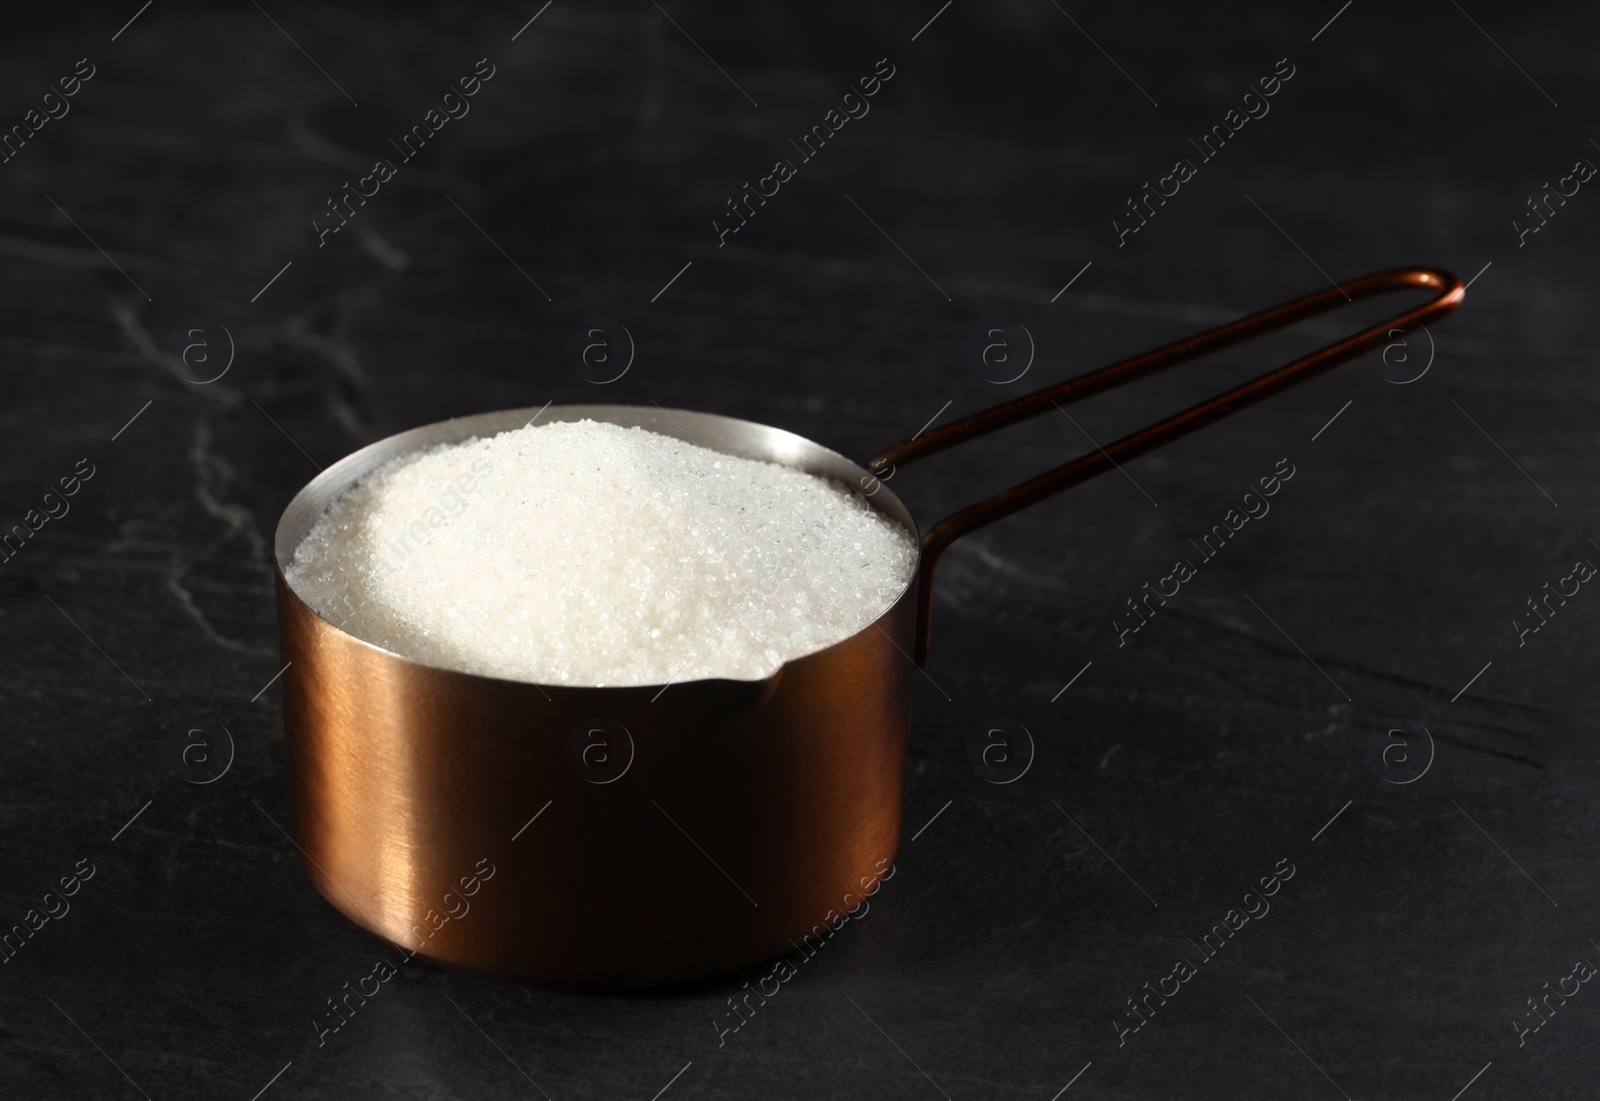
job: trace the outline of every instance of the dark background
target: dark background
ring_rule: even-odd
[[[1596,148],[1593,5],[1307,3],[1198,6],[957,0],[913,41],[938,4],[726,5],[637,3],[583,4],[521,5],[197,5],[129,1],[112,6],[8,5],[0,48],[0,124],[10,127],[85,56],[97,74],[0,172],[2,526],[16,523],[84,456],[95,475],[0,572],[2,925],[10,927],[83,857],[96,874],[0,972],[0,1095],[32,1097],[374,1097],[683,1097],[1057,1097],[1118,1098],[1417,1098],[1590,1097],[1600,994],[1586,987],[1520,1047],[1515,1022],[1579,960],[1597,961],[1593,629],[1600,602],[1586,587],[1520,647],[1526,600],[1596,549],[1595,184],[1581,190],[1518,247],[1527,202]],[[1396,264],[1438,264],[1476,281],[1415,383],[1386,382],[1375,354],[957,544],[941,566],[929,679],[915,678],[903,843],[894,880],[724,1047],[711,1022],[757,970],[666,993],[586,997],[412,965],[322,1047],[310,1021],[384,949],[315,894],[291,844],[278,684],[257,695],[278,669],[268,544],[281,507],[320,465],[390,433],[450,415],[551,401],[659,402],[781,425],[862,460],[940,413],[942,421],[1352,275]],[[1101,443],[1406,304],[1389,298],[1081,405],[1072,416]],[[1054,415],[901,472],[892,483],[924,522],[1083,451],[1083,432]],[[312,218],[484,56],[498,68],[470,107],[320,249]],[[1285,456],[1296,476],[1151,624],[1120,649],[1111,620]],[[895,78],[723,248],[711,220],[885,56]],[[1252,121],[1121,249],[1111,220],[1284,57],[1297,71]],[[1149,1024],[1119,1047],[1113,1020],[1282,858],[1295,877]],[[990,316],[1027,326],[1038,354],[1021,382],[996,387],[972,367],[968,338]],[[968,766],[968,744],[996,716],[1026,725],[1038,750],[1023,779],[993,785]],[[585,382],[568,343],[591,316],[627,326],[637,360],[612,386]],[[205,386],[180,358],[191,324],[237,343],[227,375]],[[236,740],[229,771],[198,785],[189,730]]]

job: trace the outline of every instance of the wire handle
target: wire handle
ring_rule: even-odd
[[[919,570],[915,662],[926,666],[931,626],[933,579],[940,555],[957,539],[1335,367],[1386,342],[1396,330],[1407,331],[1450,314],[1464,301],[1465,287],[1460,278],[1440,268],[1385,269],[1288,302],[977,413],[917,437],[887,447],[867,463],[867,470],[884,479],[900,466],[1037,415],[1358,300],[1398,290],[1437,290],[1429,301],[1274,370],[1045,473],[951,514],[924,532]]]

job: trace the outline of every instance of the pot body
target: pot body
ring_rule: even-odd
[[[672,982],[734,969],[782,953],[859,905],[889,870],[898,841],[915,612],[911,587],[874,623],[832,647],[790,661],[766,681],[709,680],[650,687],[580,688],[513,682],[429,666],[362,642],[307,606],[284,580],[282,568],[327,503],[393,454],[520,426],[536,411],[529,409],[463,418],[392,437],[340,461],[299,494],[279,524],[277,589],[295,833],[308,875],[321,893],[353,922],[407,949],[447,964],[569,988],[627,988]],[[868,484],[871,475],[829,450],[780,430],[712,415],[629,406],[571,406],[550,408],[544,418],[636,424],[721,450]],[[917,533],[903,504],[879,486],[870,501]]]

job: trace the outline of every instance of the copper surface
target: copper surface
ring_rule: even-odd
[[[501,411],[429,425],[382,440],[340,461],[296,494],[276,531],[277,589],[295,836],[317,890],[352,921],[408,950],[444,963],[562,987],[636,988],[713,974],[769,958],[863,910],[896,852],[913,654],[925,659],[932,568],[943,548],[962,534],[1153,448],[1375,346],[1388,332],[1442,316],[1461,301],[1461,281],[1441,271],[1413,269],[1368,276],[997,407],[889,449],[873,461],[878,472],[1075,399],[1360,297],[1406,287],[1440,290],[1432,301],[1083,458],[949,517],[924,536],[918,576],[876,622],[834,646],[788,662],[765,681],[710,680],[637,688],[577,688],[514,682],[428,666],[360,641],[308,607],[283,579],[283,568],[318,514],[376,466],[399,454],[543,421],[593,419],[641,426],[732,454],[775,461],[873,490],[866,500],[918,536],[918,526],[898,498],[863,468],[807,439],[767,426],[692,411],[624,406],[571,406]],[[608,732],[605,753],[629,753],[626,772],[603,779],[574,756],[572,738],[622,726],[632,747]]]

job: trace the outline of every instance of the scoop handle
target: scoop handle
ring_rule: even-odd
[[[884,449],[866,464],[875,477],[888,478],[900,466],[1037,415],[1364,298],[1401,290],[1432,290],[1438,292],[1426,302],[1020,484],[957,511],[929,528],[923,536],[919,573],[915,660],[919,666],[926,665],[931,625],[932,586],[939,557],[950,544],[973,531],[1125,463],[1358,356],[1390,340],[1396,332],[1406,332],[1450,314],[1464,300],[1466,288],[1458,276],[1437,267],[1408,267],[1380,271],[1307,295],[993,407]]]

